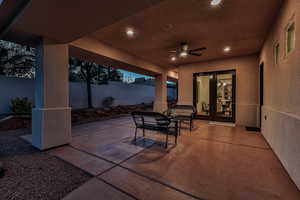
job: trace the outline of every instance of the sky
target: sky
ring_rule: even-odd
[[[123,73],[124,76],[123,79],[125,82],[133,82],[136,78],[140,78],[142,77],[146,79],[150,78],[152,77],[144,75],[131,72],[130,72],[123,70],[118,70],[122,73]]]
[[[124,82],[129,82],[127,83],[135,82],[133,81],[137,78],[141,78],[142,77],[146,79],[150,78],[154,78],[153,77],[144,75],[131,72],[119,69],[120,72],[123,73],[124,76],[123,79]],[[167,81],[168,84],[176,84],[173,82]]]

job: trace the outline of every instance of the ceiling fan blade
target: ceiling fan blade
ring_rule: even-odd
[[[198,56],[202,56],[202,54],[195,53],[189,52],[189,55]]]
[[[175,50],[173,50],[168,52],[172,53],[177,53],[177,51]]]
[[[203,48],[198,48],[190,50],[190,52],[193,52],[206,50],[208,49],[205,47],[201,47]]]

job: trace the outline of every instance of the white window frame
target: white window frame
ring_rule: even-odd
[[[296,44],[296,26],[294,21],[292,21],[286,26],[285,33],[285,55],[287,56],[294,51]],[[294,31],[293,46],[291,50],[289,52],[289,31],[292,26],[294,27]]]

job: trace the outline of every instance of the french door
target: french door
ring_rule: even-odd
[[[193,77],[194,79],[194,105],[197,110],[197,118],[206,120],[226,122],[235,122],[235,114],[236,74],[235,70],[231,70],[229,71],[205,72],[199,73],[195,73]]]

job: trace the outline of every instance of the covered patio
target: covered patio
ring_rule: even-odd
[[[290,179],[281,164],[264,139],[259,133],[246,131],[243,127],[231,127],[216,125],[212,125],[205,121],[197,121],[194,128],[191,132],[186,128],[184,128],[176,146],[172,145],[172,137],[168,149],[164,149],[161,143],[164,139],[154,132],[146,131],[146,139],[139,139],[137,144],[133,143],[134,131],[134,124],[130,116],[75,126],[72,131],[72,139],[69,145],[54,149],[48,152],[80,168],[94,176],[91,180],[68,195],[65,199],[99,199],[100,195],[104,199],[222,199],[251,199],[262,200],[284,199],[295,200],[299,199],[300,194],[295,185]],[[139,131],[139,136],[143,135]]]
[[[106,1],[90,0],[89,2],[81,0],[68,1],[48,0],[12,0],[0,2],[0,39],[16,42],[36,49],[35,107],[32,111],[32,129],[29,138],[31,144],[38,150],[52,154],[91,174],[94,178],[68,195],[64,199],[191,199],[296,200],[300,199],[300,150],[299,146],[300,114],[299,75],[300,35],[297,31],[300,25],[299,0],[253,0],[249,1],[233,0],[138,0],[125,1],[115,0]],[[148,132],[146,140],[139,138],[136,144],[132,143],[134,135],[134,124],[130,116],[84,124],[72,127],[69,94],[69,57],[71,57],[155,77],[155,94],[153,111],[161,114],[168,108],[167,99],[167,81],[172,80],[178,83],[178,105],[194,106],[197,111],[195,125],[192,131],[183,129],[176,145],[172,144],[172,137],[168,149],[163,149],[161,135]],[[230,122],[232,126],[224,125],[212,125],[210,121]],[[256,129],[261,132],[246,131],[245,127]]]

